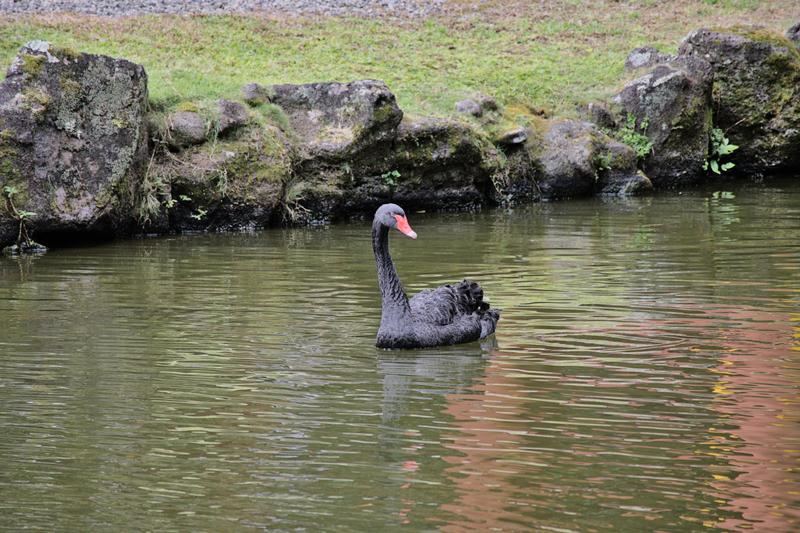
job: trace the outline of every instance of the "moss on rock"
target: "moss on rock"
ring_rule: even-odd
[[[31,77],[35,77],[39,75],[46,60],[46,56],[26,53],[19,54],[19,56],[21,63],[19,68],[21,72]]]
[[[793,168],[800,162],[800,51],[785,37],[757,27],[736,27],[725,30],[698,30],[690,34],[680,46],[679,53],[684,56],[697,56],[709,61],[714,72],[713,93],[714,123],[740,148],[730,157],[738,170],[757,175],[777,172]]]
[[[178,230],[217,229],[229,229],[266,226],[277,213],[281,203],[281,193],[293,174],[293,149],[286,137],[278,128],[270,125],[253,124],[236,131],[231,137],[190,147],[176,154],[161,150],[151,169],[151,174],[164,184],[161,211],[168,214],[171,227]],[[205,213],[202,217],[198,216],[199,211]]]
[[[127,61],[57,49],[42,41],[34,41],[23,47],[0,87],[0,120],[4,127],[0,172],[13,170],[20,192],[20,208],[38,213],[32,224],[38,232],[107,231],[123,231],[133,226],[133,193],[146,161],[146,145],[142,120],[147,97],[146,78],[143,68]],[[9,235],[0,235],[0,240],[8,239]]]

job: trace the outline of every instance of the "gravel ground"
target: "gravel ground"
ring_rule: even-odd
[[[424,17],[440,11],[446,0],[0,0],[0,13],[43,13],[68,12],[108,16],[127,16],[148,13],[171,13],[178,14],[201,13],[235,13],[258,12],[269,14],[321,15],[353,15],[367,17],[390,15],[409,17]]]

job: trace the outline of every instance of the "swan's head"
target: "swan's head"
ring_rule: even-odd
[[[376,212],[374,220],[387,227],[396,229],[405,235],[413,239],[417,239],[417,234],[410,226],[406,217],[405,213],[402,208],[395,204],[383,204]]]

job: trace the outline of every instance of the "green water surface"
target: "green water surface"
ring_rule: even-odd
[[[713,530],[800,531],[800,186],[772,184],[640,199],[575,201],[471,214],[408,214],[419,240],[393,235],[391,247],[408,292],[470,277],[480,282],[493,305],[503,309],[497,336],[489,342],[409,352],[380,351],[373,346],[380,310],[368,222],[244,234],[175,236],[54,250],[41,258],[0,258],[0,530],[93,531],[702,531]]]

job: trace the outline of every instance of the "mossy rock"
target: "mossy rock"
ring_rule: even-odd
[[[407,209],[421,209],[439,211],[461,210],[479,207],[493,202],[494,179],[502,173],[507,159],[480,130],[465,123],[453,120],[428,118],[418,119],[408,117],[400,124],[395,142],[385,150],[374,149],[368,158],[353,157],[340,164],[330,165],[311,173],[298,173],[291,190],[296,192],[290,196],[307,211],[310,220],[327,220],[352,216],[369,215],[382,203],[395,202],[402,204]]]
[[[228,138],[188,148],[177,154],[162,151],[157,153],[157,158],[149,174],[151,180],[165,185],[161,188],[156,218],[161,212],[168,215],[170,228],[174,230],[242,229],[267,226],[279,213],[283,190],[293,175],[294,150],[291,144],[279,129],[270,125],[253,124],[238,130]]]
[[[598,129],[596,125],[587,122],[570,120],[552,120],[543,138],[541,147],[536,154],[538,167],[542,170],[538,184],[544,199],[557,199],[581,197],[608,193],[613,187],[626,181],[642,181],[642,176],[647,182],[639,186],[626,188],[620,185],[617,189],[623,192],[642,192],[648,189],[649,180],[636,169],[636,154],[631,148],[613,139]]]
[[[374,150],[376,146],[385,146],[393,141],[403,114],[397,105],[395,96],[382,81],[362,80],[348,83],[320,83],[301,85],[274,85],[269,88],[270,102],[280,107],[286,115],[291,129],[300,141],[301,150],[300,157],[307,161],[305,168],[310,170],[315,167],[321,168],[329,164],[356,159]]]
[[[74,232],[117,232],[131,230],[135,224],[134,202],[147,159],[144,113],[147,103],[147,78],[143,68],[128,61],[57,48],[43,41],[34,41],[21,48],[0,87],[0,186],[13,182],[20,192],[15,200],[18,208],[36,213],[29,227],[39,234],[61,235]],[[15,237],[4,230],[0,237],[0,242],[7,242]]]
[[[506,158],[479,129],[455,120],[428,118],[418,119],[410,118],[403,121],[398,131],[398,136],[390,155],[357,189],[352,203],[363,205],[362,210],[374,209],[382,201],[394,201],[411,208],[443,211],[477,207],[492,202],[495,179],[501,175],[506,163]]]
[[[712,124],[711,110],[712,96],[712,74],[710,64],[703,59],[695,57],[679,57],[657,65],[626,85],[622,91],[613,98],[611,111],[614,115],[614,126],[610,128],[611,135],[641,151],[642,167],[657,188],[678,188],[698,182],[704,178],[702,166],[708,155],[709,134]]]
[[[691,33],[682,43],[679,50],[680,55],[700,57],[711,64],[714,74],[713,90],[712,94],[715,125],[725,131],[731,142],[740,147],[729,157],[738,171],[756,175],[765,175],[793,169],[800,163],[800,52],[793,42],[764,28],[742,26],[721,30],[702,29]]]

